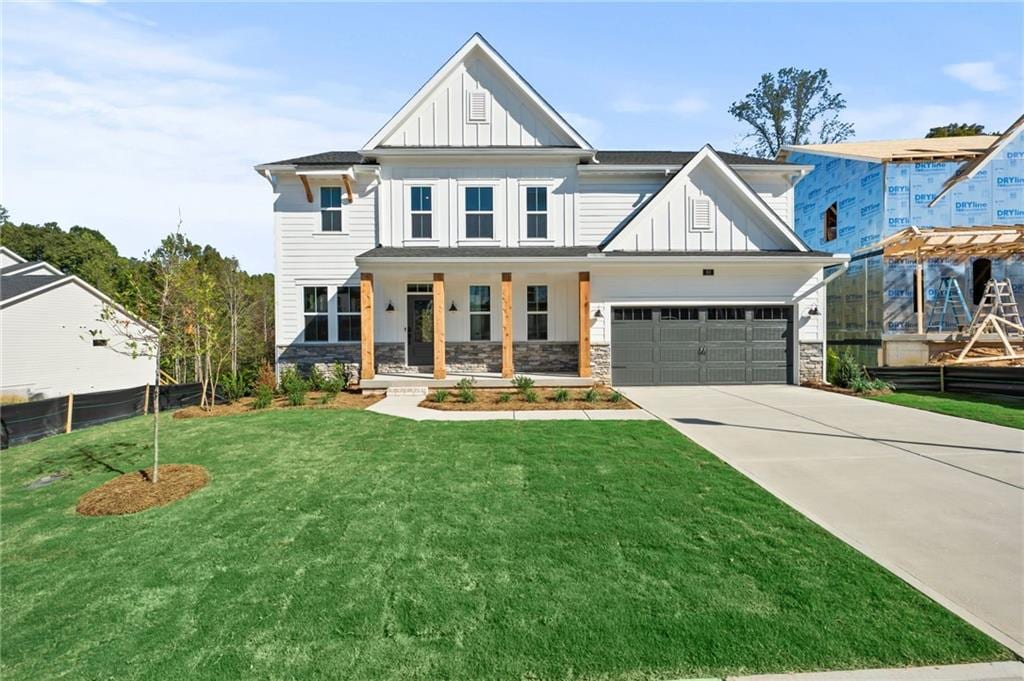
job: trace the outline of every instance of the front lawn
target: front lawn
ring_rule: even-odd
[[[299,409],[259,412],[216,419],[165,420],[162,461],[204,465],[211,483],[174,504],[124,517],[79,517],[73,510],[79,495],[124,471],[148,465],[146,416],[5,450],[0,460],[3,655],[0,674],[5,679],[522,679],[642,679],[834,668],[879,667],[1010,659],[1005,649],[816,526],[665,425],[651,422],[413,422],[360,411]],[[72,476],[33,491],[24,484],[58,469]]]
[[[876,396],[869,398],[880,401],[1014,428],[1024,429],[1024,399],[994,395],[986,395],[963,393],[901,392]]]

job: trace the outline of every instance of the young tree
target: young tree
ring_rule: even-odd
[[[775,158],[783,145],[838,142],[850,138],[854,133],[853,124],[840,120],[839,114],[847,105],[840,93],[832,93],[827,69],[810,70],[782,68],[775,74],[767,73],[762,75],[759,84],[741,100],[733,103],[728,113],[753,128],[744,138],[752,141],[751,147],[742,151],[766,158]]]
[[[947,125],[934,127],[930,128],[924,138],[938,138],[970,136],[989,134],[999,134],[997,133],[985,133],[983,125],[975,123],[970,124],[962,123],[951,123]]]

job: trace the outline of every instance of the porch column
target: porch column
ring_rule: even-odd
[[[361,353],[360,380],[374,379],[375,375],[374,330],[373,283],[373,273],[360,273],[360,317],[361,339]]]
[[[589,315],[590,297],[590,272],[579,272],[579,281],[578,285],[579,297],[579,347],[578,370],[579,376],[586,378],[591,376],[590,347],[590,319]]]
[[[514,374],[513,351],[512,306],[512,272],[503,272],[501,276],[502,334],[502,365],[501,374],[503,378],[512,378]]]
[[[924,265],[919,248],[916,253],[915,286],[917,302],[917,334],[925,334],[924,321],[924,310],[925,306],[924,291]]]
[[[434,367],[433,375],[435,379],[446,379],[445,324],[445,298],[444,273],[433,273],[433,333]]]

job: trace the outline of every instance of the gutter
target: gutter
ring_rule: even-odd
[[[797,302],[809,296],[827,285],[848,270],[851,261],[848,256],[838,267],[837,269],[826,277],[820,282],[808,290],[793,298],[793,302]]]

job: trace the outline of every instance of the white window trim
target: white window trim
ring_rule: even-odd
[[[465,96],[465,114],[464,118],[467,125],[489,125],[491,122],[491,104],[492,96],[488,90],[480,88],[481,89],[467,90]],[[484,109],[482,119],[474,119],[471,117],[472,99],[474,95],[480,95],[483,97]]]
[[[502,180],[491,178],[485,179],[469,179],[459,180],[456,184],[458,220],[458,229],[456,240],[457,244],[484,245],[499,245],[503,242],[500,236],[504,231],[504,211],[498,210],[505,205],[505,200]],[[471,238],[466,236],[465,190],[472,187],[491,187],[493,191],[493,236],[489,238]]]
[[[486,343],[493,342],[493,338],[494,322],[493,318],[494,310],[493,285],[489,283],[470,283],[467,288],[467,311],[469,320],[467,337],[469,342],[478,343]],[[474,312],[472,308],[472,300],[471,289],[474,287],[484,287],[488,289],[490,309],[487,312],[479,311]],[[472,339],[472,320],[473,316],[487,316],[490,320],[487,339]]]
[[[402,183],[402,192],[401,205],[403,225],[403,243],[409,243],[419,245],[431,245],[439,243],[439,230],[441,226],[439,223],[436,205],[439,194],[440,183],[437,179],[419,180],[405,179]],[[431,238],[413,238],[412,230],[411,189],[415,187],[431,187]]]
[[[552,199],[555,189],[560,183],[556,180],[546,178],[544,179],[520,179],[518,183],[519,187],[518,193],[519,197],[519,242],[531,245],[555,244],[555,240],[553,236],[553,219]],[[526,190],[531,187],[542,187],[547,189],[547,195],[548,207],[546,212],[547,218],[547,236],[543,238],[529,238],[527,228],[527,207]]]
[[[552,305],[551,295],[552,291],[552,286],[547,283],[532,283],[528,282],[524,291],[524,306],[526,314],[526,325],[525,334],[527,342],[546,342],[550,340],[551,335],[551,318],[550,314]],[[542,312],[529,310],[528,295],[528,289],[531,287],[542,287],[546,288],[547,298],[547,309]],[[546,337],[542,339],[529,339],[529,317],[532,315],[543,315],[547,318],[546,333]]]
[[[316,233],[322,235],[347,235],[345,214],[344,208],[347,202],[346,192],[344,186],[331,184],[322,184],[317,186],[317,197],[319,205],[318,210],[318,228]],[[324,208],[322,204],[321,190],[326,188],[339,188],[341,197],[341,205],[338,207],[328,208]],[[337,212],[341,215],[341,229],[336,231],[327,231],[323,229],[322,222],[322,215],[324,211]]]
[[[357,344],[361,343],[361,339],[351,340],[342,340],[340,337],[340,329],[339,318],[342,316],[350,316],[361,317],[362,312],[360,303],[360,309],[355,312],[341,312],[338,302],[338,289],[345,288],[354,288],[360,291],[360,284],[357,282],[353,283],[343,283],[334,287],[334,307],[332,315],[333,319],[333,327],[330,319],[329,322],[329,339],[331,336],[331,327],[334,330],[333,337],[338,344]],[[330,297],[329,295],[328,309],[331,310]]]
[[[332,325],[331,314],[331,286],[327,284],[317,283],[302,283],[298,285],[299,291],[298,290],[300,300],[299,307],[302,311],[301,316],[301,324],[302,344],[321,345],[330,342]],[[310,313],[305,311],[305,288],[326,288],[327,303],[325,312],[314,312]],[[327,338],[324,340],[309,340],[305,338],[305,333],[307,318],[313,316],[327,316]]]

